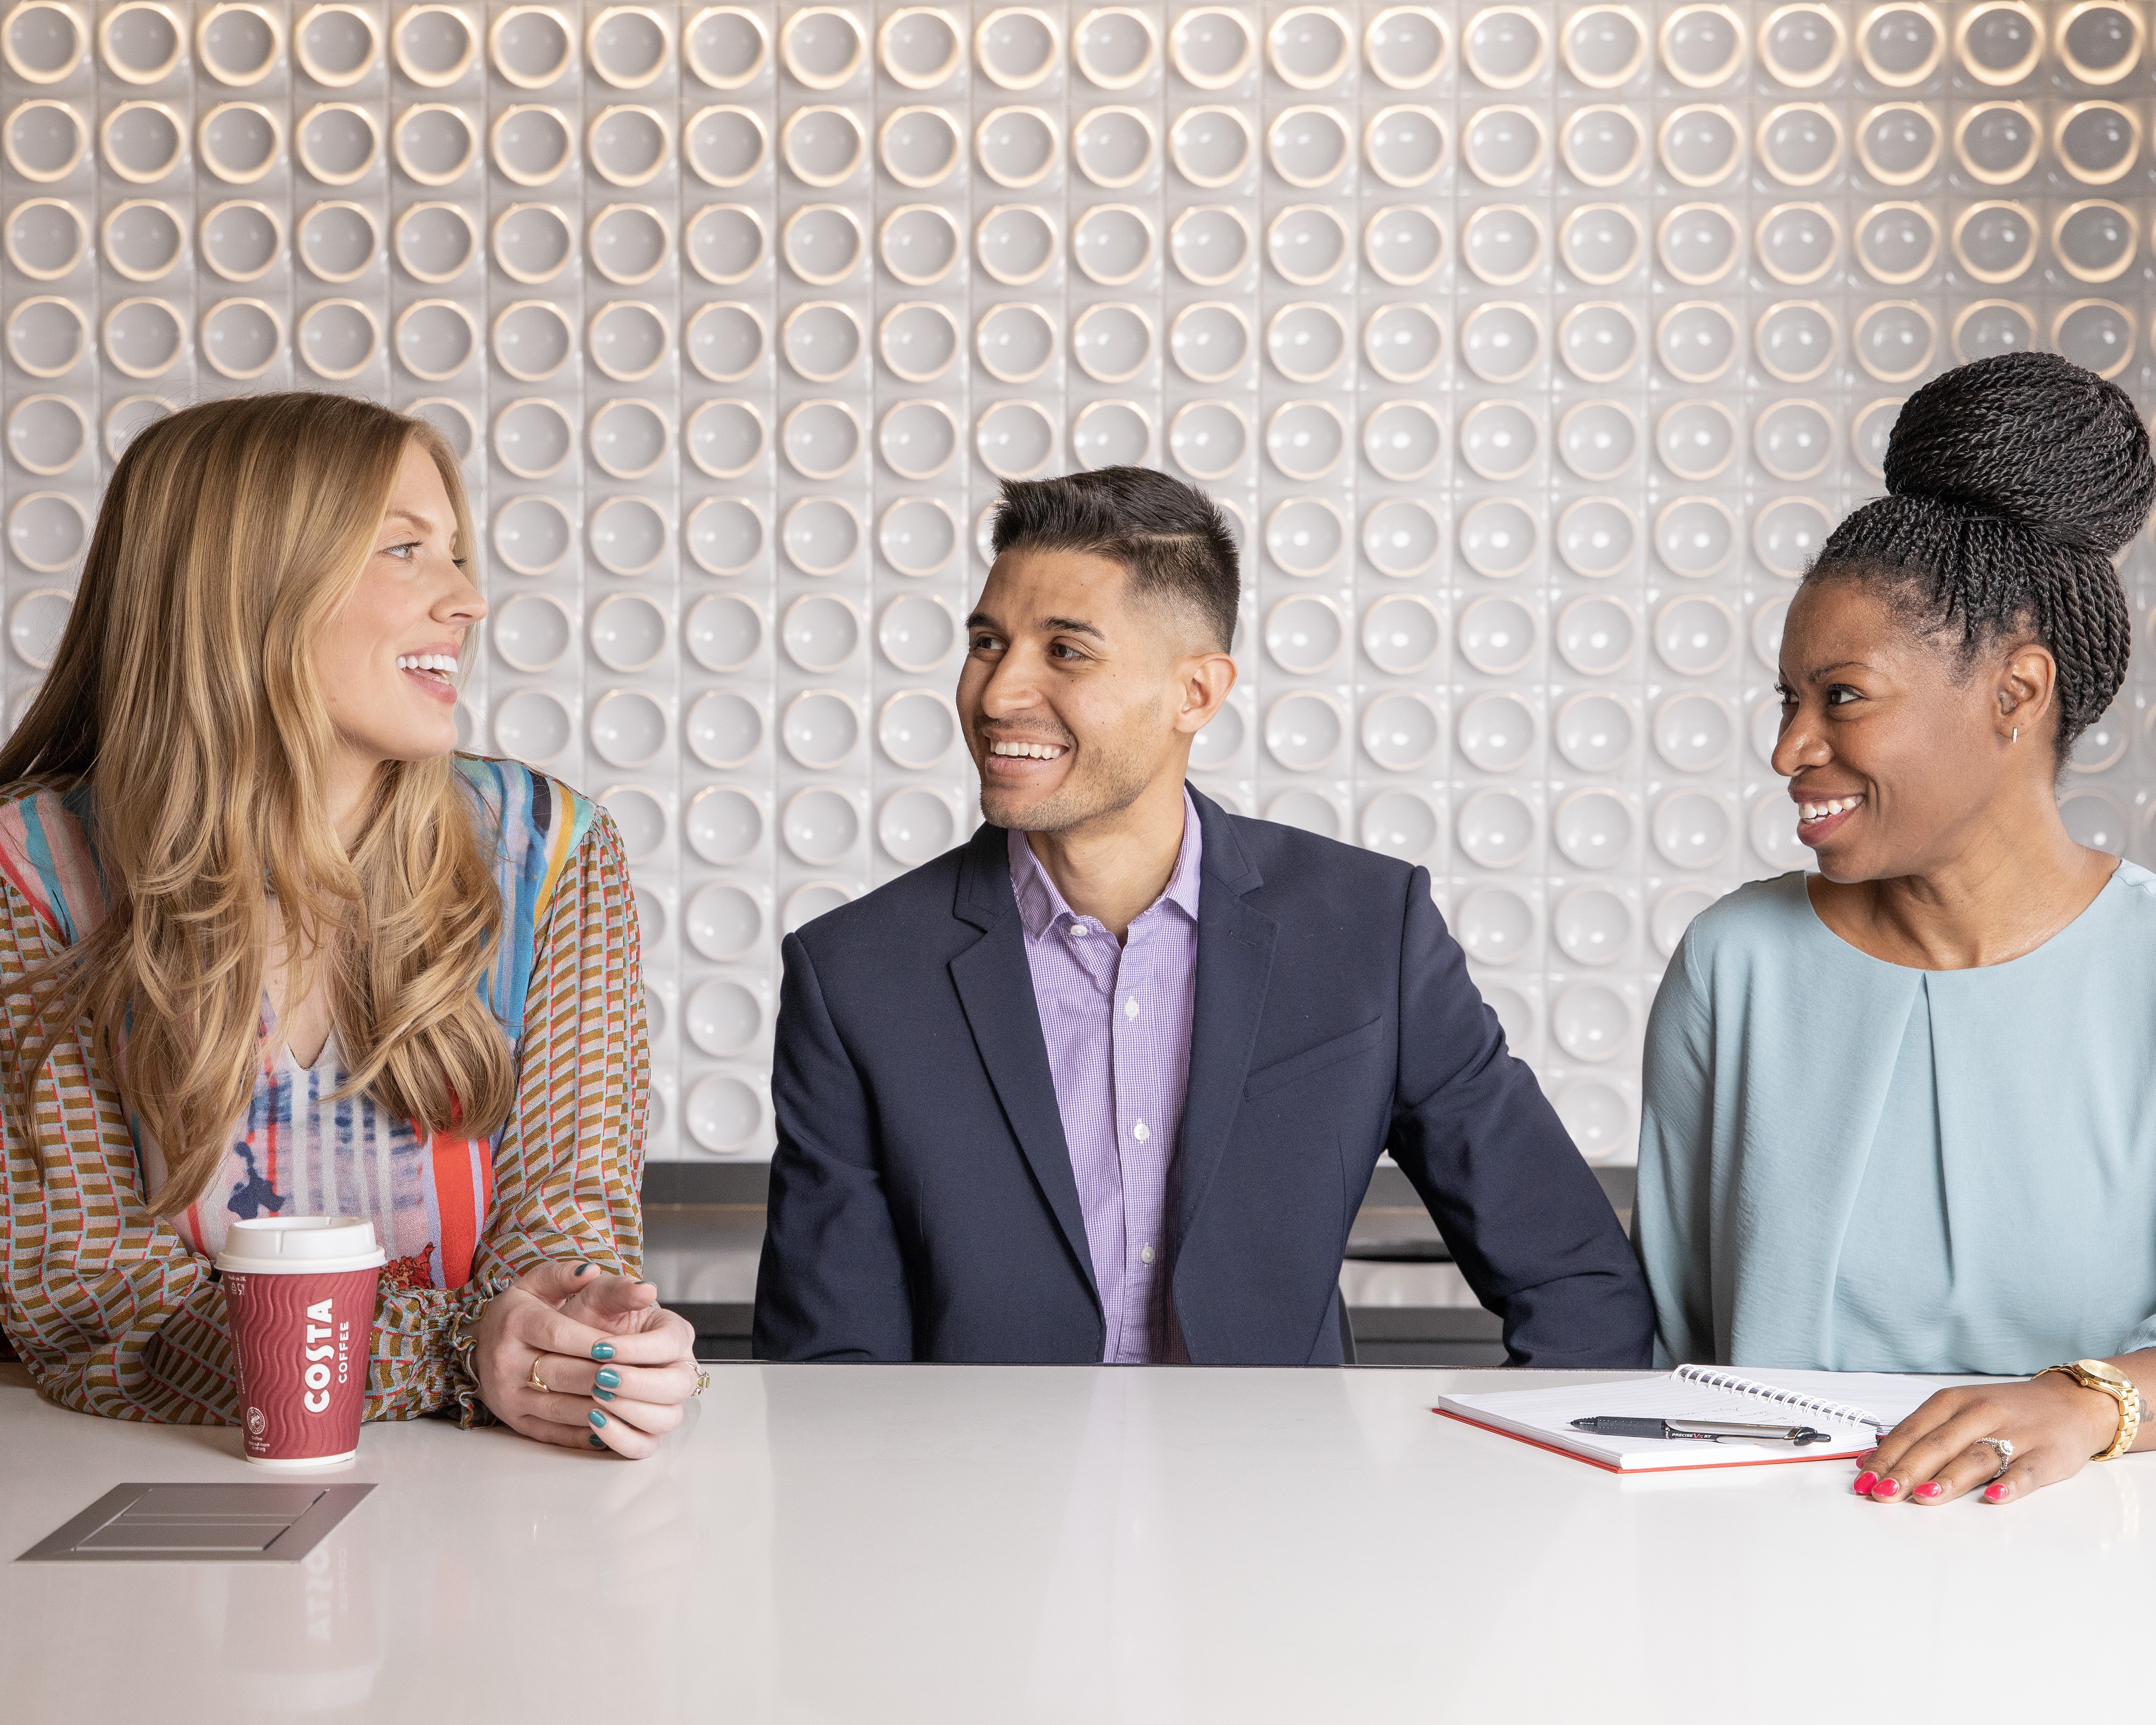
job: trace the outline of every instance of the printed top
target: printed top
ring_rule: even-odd
[[[61,1041],[39,1077],[28,1137],[7,1121],[8,1200],[0,1240],[0,1322],[47,1395],[83,1411],[181,1423],[229,1421],[236,1406],[221,1294],[208,1271],[233,1222],[260,1215],[355,1214],[370,1219],[389,1256],[375,1325],[367,1417],[409,1418],[471,1392],[449,1367],[454,1327],[495,1282],[566,1255],[634,1275],[640,1260],[639,1183],[649,1069],[633,894],[613,823],[586,798],[517,762],[457,757],[480,831],[490,839],[506,918],[497,957],[481,988],[516,1051],[518,1095],[510,1122],[490,1140],[431,1132],[361,1095],[329,1101],[347,1076],[334,1032],[311,1068],[295,1061],[264,999],[258,1081],[217,1178],[199,1200],[170,1219],[150,1217],[145,1196],[162,1186],[162,1153],[75,1037]],[[107,907],[80,788],[35,788],[0,804],[0,984],[18,978],[95,927]],[[0,1056],[8,1058],[33,1030],[25,995],[8,999]]]

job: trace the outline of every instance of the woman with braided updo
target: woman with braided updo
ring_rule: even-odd
[[[2074,742],[2118,695],[2128,663],[2132,624],[2112,559],[2143,527],[2156,491],[2148,438],[2124,393],[2053,354],[2016,353],[1959,367],[1920,388],[1902,408],[1885,460],[1888,495],[1854,511],[1829,538],[1790,606],[1780,652],[1781,728],[1774,764],[1789,781],[1793,819],[1819,870],[1745,886],[1696,919],[1664,978],[1648,1032],[1635,1235],[1656,1301],[1659,1348],[1675,1359],[1779,1367],[2037,1377],[1934,1395],[1862,1463],[1856,1489],[1876,1502],[1939,1504],[1971,1490],[2005,1502],[2123,1449],[2156,1447],[2136,1384],[2156,1384],[2156,876],[2075,841],[2061,820],[2056,785]]]

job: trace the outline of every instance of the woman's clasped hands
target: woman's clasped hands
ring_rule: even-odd
[[[2059,1373],[2049,1373],[2026,1382],[1972,1385],[1944,1389],[1933,1395],[1884,1437],[1875,1451],[1861,1460],[1854,1490],[1875,1502],[1936,1506],[1978,1490],[1987,1504],[2012,1502],[2070,1476],[2109,1449],[2120,1431],[2120,1407],[2116,1399]]]
[[[654,1285],[605,1272],[588,1262],[543,1265],[487,1302],[481,1310],[471,1354],[482,1401],[497,1418],[526,1437],[557,1445],[644,1458],[680,1422],[685,1403],[699,1390],[699,1376],[693,1358],[694,1331],[685,1319],[660,1307]]]

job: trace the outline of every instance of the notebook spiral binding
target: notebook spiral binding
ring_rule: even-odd
[[[1884,1433],[1889,1427],[1861,1409],[1767,1385],[1712,1368],[1686,1364],[1677,1367],[1674,1375],[1705,1386],[1751,1395],[1848,1425],[1864,1426]]]

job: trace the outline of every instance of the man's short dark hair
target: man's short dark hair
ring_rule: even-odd
[[[1240,581],[1237,546],[1222,509],[1204,493],[1157,470],[1132,466],[1116,466],[1045,480],[1004,481],[993,524],[991,546],[998,557],[1012,551],[1064,551],[1101,556],[1124,566],[1137,593],[1167,597],[1188,607],[1202,619],[1218,651],[1231,649],[1238,612]]]

